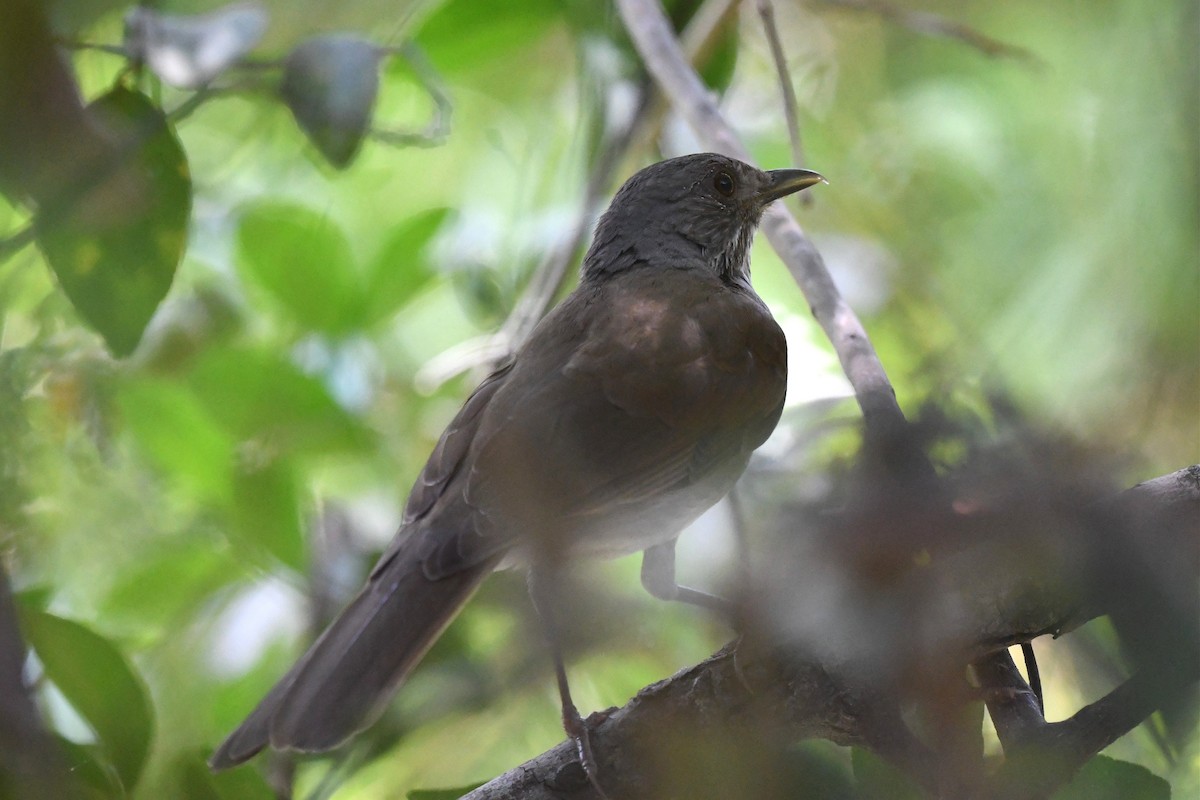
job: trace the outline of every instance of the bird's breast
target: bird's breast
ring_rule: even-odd
[[[647,285],[626,287],[609,299],[607,312],[567,367],[596,374],[609,400],[632,415],[657,417],[674,426],[703,428],[714,425],[737,426],[774,412],[782,402],[786,383],[786,339],[764,303],[752,292],[731,288],[715,280],[701,280],[684,273],[676,277],[669,274]]]

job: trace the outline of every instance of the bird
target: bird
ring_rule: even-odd
[[[674,583],[674,543],[684,528],[728,493],[746,468],[750,455],[774,430],[783,410],[787,372],[785,334],[750,283],[750,245],[765,207],[780,198],[824,181],[819,173],[797,168],[766,171],[721,154],[699,153],[659,161],[636,172],[624,183],[600,218],[581,267],[578,286],[538,324],[523,344],[476,388],[443,433],[408,496],[398,532],[374,565],[364,587],[208,760],[214,771],[239,765],[266,748],[319,753],[337,747],[377,718],[400,685],[485,579],[496,569],[525,568],[533,604],[551,640],[565,723],[589,778],[599,790],[586,726],[570,697],[554,613],[563,565],[585,558],[611,558],[643,552],[642,584],[656,597],[722,608],[721,598]]]

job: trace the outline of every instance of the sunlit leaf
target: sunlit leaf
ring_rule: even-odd
[[[306,40],[295,47],[285,59],[280,94],[300,126],[322,154],[335,166],[341,168],[347,166],[358,151],[369,128],[379,86],[379,66],[384,52],[376,45],[366,40],[346,35],[329,35]]]
[[[361,323],[364,327],[390,317],[426,285],[436,272],[429,265],[427,248],[430,241],[444,222],[450,210],[445,207],[419,212],[393,228],[384,246],[372,265],[368,278],[366,305]]]
[[[214,418],[238,440],[254,440],[269,452],[324,453],[357,450],[371,439],[362,425],[336,403],[320,381],[303,373],[288,361],[270,352],[218,347],[198,360],[188,380],[192,390]]]
[[[1142,766],[1104,756],[1096,756],[1085,765],[1068,785],[1052,796],[1054,800],[1171,800],[1171,784]]]
[[[115,142],[111,153],[92,154],[66,196],[41,208],[35,220],[37,241],[64,292],[84,319],[103,336],[114,355],[127,355],[135,348],[152,316],[169,289],[185,248],[191,205],[191,182],[184,151],[161,110],[144,95],[120,86],[89,105],[89,112],[97,123],[111,132]]]
[[[504,57],[527,49],[531,43],[545,35],[547,28],[559,19],[562,8],[558,0],[531,0],[527,2],[506,4],[503,13],[497,14],[492,0],[451,0],[442,4],[421,27],[417,39],[434,65],[447,74],[479,69]]]
[[[150,380],[128,381],[119,388],[117,399],[124,423],[139,445],[171,478],[187,485],[200,497],[211,500],[227,499],[230,491],[235,442],[194,395],[184,387],[164,381]]]
[[[146,689],[119,649],[108,640],[80,624],[37,609],[22,607],[20,613],[22,632],[42,663],[46,675],[94,730],[103,753],[112,763],[124,787],[130,789],[136,785],[148,754],[153,730],[152,710]]]
[[[236,236],[239,268],[264,289],[301,325],[308,329],[334,334],[343,333],[352,327],[357,309],[361,307],[358,276],[349,242],[340,228],[330,219],[303,207],[289,204],[267,202],[244,208]]]

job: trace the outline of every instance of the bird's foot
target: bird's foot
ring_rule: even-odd
[[[577,755],[587,780],[601,800],[610,800],[608,795],[601,786],[598,779],[599,767],[594,755],[590,736],[589,721],[583,719],[573,704],[563,708],[563,727],[567,734],[574,741]]]

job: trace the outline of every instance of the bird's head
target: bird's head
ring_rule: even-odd
[[[708,268],[727,281],[749,279],[749,247],[764,208],[772,201],[825,180],[820,174],[802,169],[761,170],[743,162],[717,154],[705,153],[672,158],[649,166],[627,179],[598,223],[593,243],[583,263],[584,279],[598,279],[643,265],[677,268]]]

